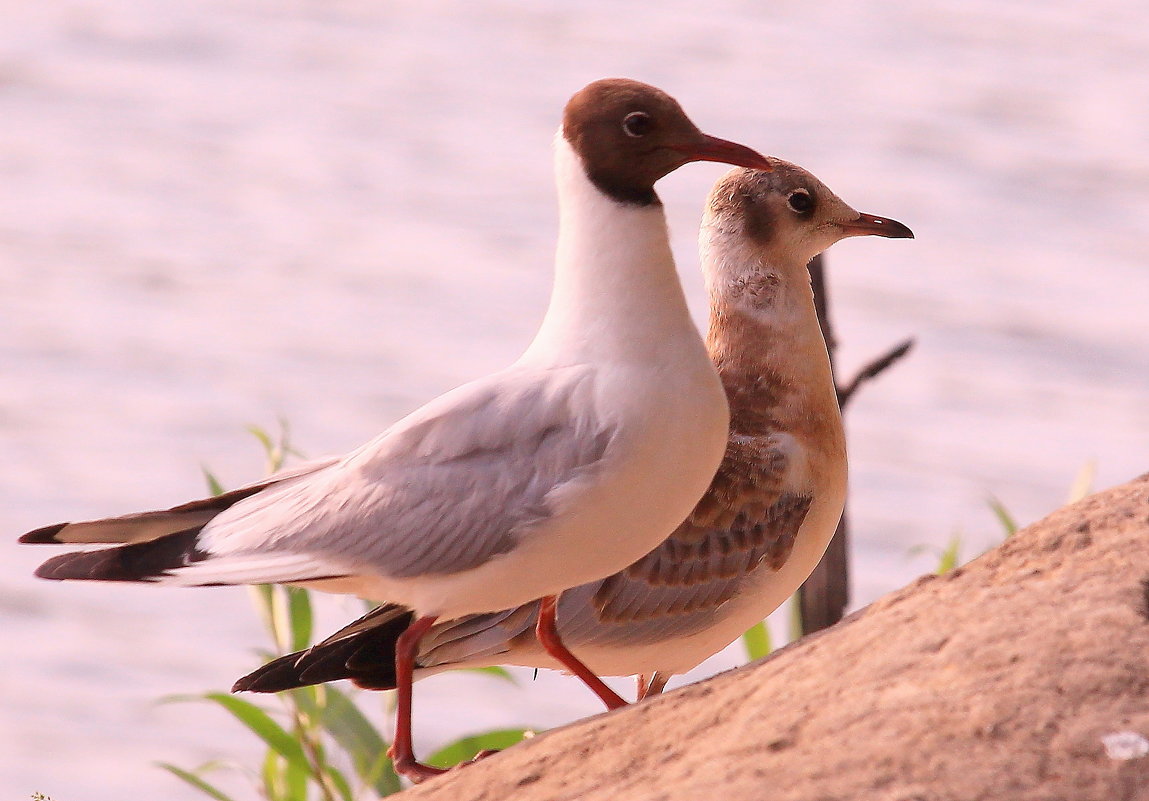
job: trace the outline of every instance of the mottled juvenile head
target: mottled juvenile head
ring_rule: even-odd
[[[812,258],[845,237],[871,235],[893,238],[913,238],[913,233],[907,226],[894,220],[858,212],[844,202],[811,173],[793,164],[771,158],[772,171],[764,172],[746,169],[733,170],[720,179],[709,196],[702,226],[702,247],[713,255],[716,247],[730,252],[726,258],[703,258],[707,271],[736,269],[741,262],[749,270],[769,266],[779,270],[803,269]]]
[[[603,79],[590,84],[571,97],[564,111],[562,134],[579,158],[589,179],[601,192],[621,203],[648,205],[659,202],[652,186],[656,181],[686,163],[699,160],[715,161],[762,170],[771,170],[770,161],[749,148],[704,134],[691,122],[674,98],[651,86],[628,79]]]

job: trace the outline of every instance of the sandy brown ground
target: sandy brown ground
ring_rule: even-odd
[[[561,799],[671,801],[768,799],[914,801],[993,799],[1003,801],[1140,801],[1149,795],[1149,719],[1149,479],[1149,475],[1059,511],[1013,536],[1005,544],[943,578],[928,577],[884,598],[835,627],[757,663],[639,705],[563,728],[407,792],[407,799],[557,801]]]

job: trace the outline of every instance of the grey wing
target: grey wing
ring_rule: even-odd
[[[787,559],[813,498],[785,490],[789,460],[784,449],[769,438],[731,436],[724,460],[709,489],[692,514],[666,541],[629,567],[605,579],[569,589],[560,598],[557,621],[564,642],[576,650],[579,645],[635,644],[686,635],[706,628],[720,606],[738,594],[753,571],[777,569]],[[434,628],[420,663],[427,665],[442,665],[505,653],[531,634],[537,604],[529,604],[514,610],[473,616]]]
[[[212,557],[188,569],[210,572],[213,563],[233,560],[236,570],[227,579],[271,581],[298,580],[299,556],[306,555],[316,577],[361,572],[396,577],[465,571],[511,549],[517,540],[555,512],[556,498],[596,472],[615,433],[593,415],[593,372],[581,367],[497,375],[447,394],[415,413],[383,436],[309,480],[253,496],[213,520],[203,531],[203,547]],[[277,563],[290,578],[279,578]]]

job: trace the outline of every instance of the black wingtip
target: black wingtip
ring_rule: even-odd
[[[47,560],[34,570],[34,575],[38,578],[49,580],[65,580],[72,577],[73,566],[79,561],[76,557],[91,555],[87,554],[64,554]]]
[[[59,555],[44,562],[34,573],[37,577],[49,580],[79,580],[125,582],[149,582],[157,580],[172,570],[203,559],[206,555],[195,546],[201,526],[151,541],[90,551],[75,552]]]
[[[301,679],[297,664],[306,652],[296,652],[276,659],[237,680],[230,689],[232,693],[245,692],[274,693],[306,686]]]
[[[35,570],[35,576],[43,579],[59,581],[70,580],[118,581],[151,581],[156,579],[157,575],[151,575],[131,567],[130,563],[124,560],[121,548],[110,548],[98,551],[64,554],[48,559]]]
[[[370,620],[374,624],[344,638],[323,642],[308,649],[276,658],[236,681],[231,692],[272,693],[340,680],[350,680],[358,687],[370,690],[388,690],[396,687],[395,650],[398,638],[410,625],[414,617],[410,611],[388,607],[381,607],[371,612],[359,621]]]
[[[18,542],[29,544],[52,544],[61,542],[55,537],[59,532],[69,525],[69,523],[59,523],[34,530],[23,535],[19,538]]]

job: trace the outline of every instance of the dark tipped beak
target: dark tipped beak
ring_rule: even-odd
[[[773,166],[767,158],[749,148],[739,144],[700,133],[699,138],[683,145],[671,145],[672,149],[682,154],[688,161],[710,161],[724,163],[768,172],[773,171]]]
[[[904,224],[895,220],[863,213],[854,220],[839,224],[848,236],[857,236],[874,235],[889,238],[914,238],[913,232]]]

